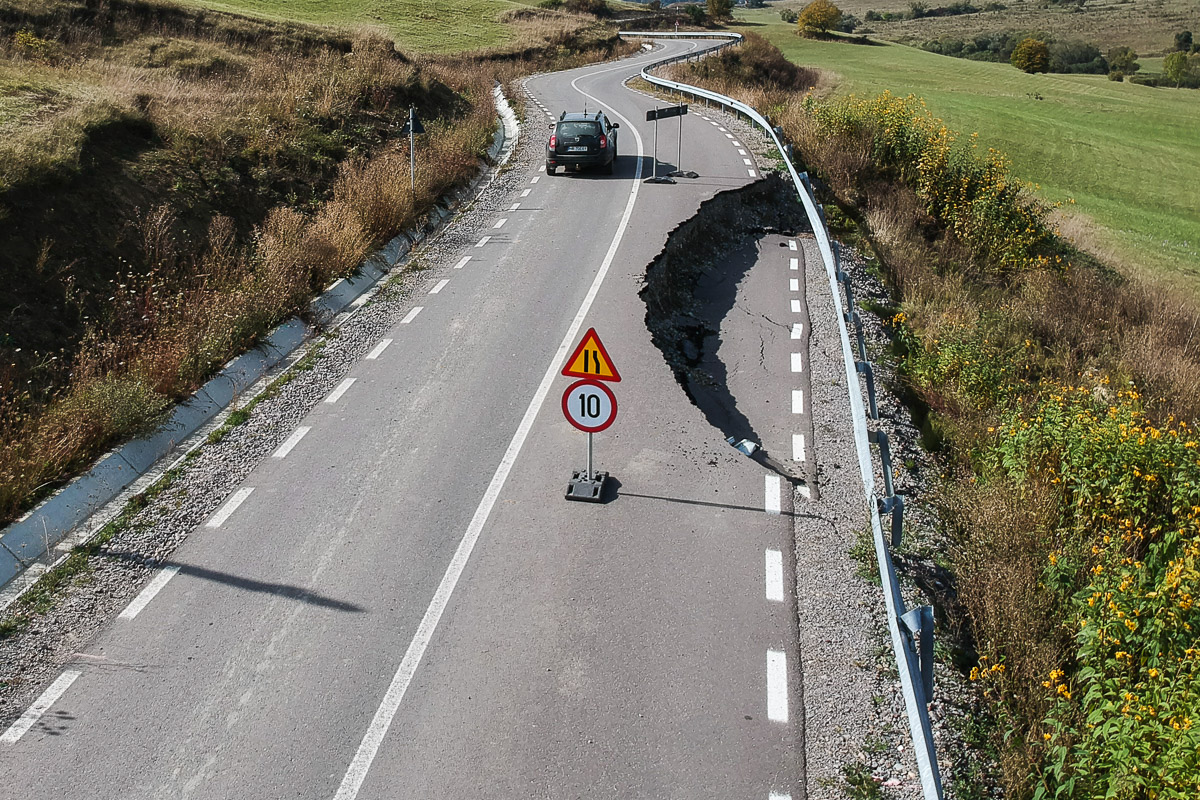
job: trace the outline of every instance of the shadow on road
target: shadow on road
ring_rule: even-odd
[[[247,591],[273,595],[295,600],[311,605],[343,612],[362,613],[367,609],[355,604],[327,597],[303,588],[287,584],[267,582],[201,567],[169,561],[158,562],[158,566],[179,566],[179,573],[227,585]],[[124,552],[107,552],[107,557],[143,564],[152,563],[139,554]]]

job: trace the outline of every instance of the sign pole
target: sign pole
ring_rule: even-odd
[[[409,123],[410,149],[410,186],[415,209],[415,124],[414,126],[415,111],[414,107],[410,106]]]
[[[591,481],[593,473],[593,433],[587,433],[587,457],[585,477],[586,480]]]
[[[678,117],[679,121],[679,137],[677,147],[676,174],[682,174],[681,154],[682,146],[682,128],[683,114]]]
[[[654,129],[654,156],[652,180],[657,181],[657,150],[658,128],[658,120],[656,115]]]

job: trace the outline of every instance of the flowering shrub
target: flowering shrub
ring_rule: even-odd
[[[1075,649],[1041,683],[1053,702],[1043,738],[1048,757],[1034,797],[1193,798],[1200,783],[1200,610],[1195,603],[1200,590],[1200,433],[1183,422],[1156,426],[1145,417],[1136,391],[1121,392],[1112,404],[1100,402],[1084,387],[1056,390],[1028,411],[1010,413],[1002,422],[990,457],[993,478],[1054,486],[1059,514],[1043,582],[1064,607],[1064,624],[1074,635]]]
[[[871,99],[853,97],[821,102],[808,95],[802,103],[805,111],[823,135],[853,138],[865,133],[869,137],[874,165],[911,186],[926,204],[928,212],[972,250],[977,267],[1005,273],[1034,267],[1063,266],[1062,245],[1045,219],[1047,208],[1032,196],[1029,186],[1009,176],[1009,161],[994,148],[981,155],[974,134],[965,140],[932,115],[921,98],[910,95],[902,99],[887,92]]]

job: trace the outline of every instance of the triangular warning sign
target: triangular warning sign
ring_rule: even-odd
[[[568,360],[561,374],[565,376],[585,378],[603,381],[619,382],[621,378],[617,369],[598,336],[594,328],[590,328],[586,333]]]

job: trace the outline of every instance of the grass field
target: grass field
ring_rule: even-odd
[[[512,41],[512,31],[498,18],[505,11],[535,4],[513,0],[456,0],[452,3],[441,0],[186,0],[189,4],[277,19],[346,26],[368,25],[380,28],[395,39],[400,49],[434,53],[445,53],[494,47]]]
[[[1015,176],[1037,184],[1045,200],[1064,203],[1085,217],[1065,226],[1065,232],[1111,262],[1178,285],[1200,297],[1200,124],[1200,91],[1156,89],[1112,82],[1101,76],[1027,75],[1007,65],[948,58],[901,45],[866,46],[802,39],[780,20],[776,9],[739,11],[736,17],[780,47],[791,61],[835,72],[835,93],[873,96],[886,90],[902,96],[912,93],[924,98],[933,114],[964,134],[979,132],[980,147],[993,147],[1010,155]]]
[[[1067,39],[1082,39],[1097,43],[1105,52],[1113,45],[1128,45],[1143,55],[1161,55],[1173,42],[1174,34],[1183,29],[1200,34],[1200,0],[1088,0],[1079,11],[1071,5],[1052,5],[1042,0],[1002,0],[1005,10],[953,16],[865,22],[867,11],[902,13],[909,11],[910,0],[837,0],[836,4],[845,13],[854,15],[879,38],[907,43],[917,43],[942,36],[956,36],[1009,29],[1047,32]],[[772,4],[773,8],[802,8],[809,0],[783,0]],[[929,0],[925,3],[929,8],[951,5],[951,0]],[[986,6],[985,0],[975,0],[974,6]]]

